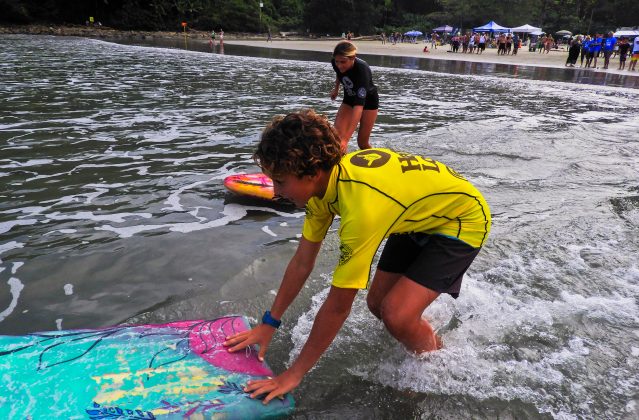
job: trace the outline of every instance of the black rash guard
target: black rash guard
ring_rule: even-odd
[[[344,89],[344,94],[343,103],[351,106],[362,105],[367,110],[373,110],[378,109],[379,100],[378,95],[377,88],[372,81],[372,73],[368,64],[364,61],[356,57],[352,68],[344,73],[340,73],[333,58],[331,61],[332,66],[336,74]]]

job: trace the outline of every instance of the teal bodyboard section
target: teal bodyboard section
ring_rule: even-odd
[[[211,320],[183,321],[164,324],[113,327],[101,329],[71,330],[34,333],[22,336],[0,336],[0,419],[41,419],[50,418],[83,419],[227,419],[279,418],[292,414],[295,402],[290,394],[283,399],[275,399],[265,406],[259,399],[252,399],[242,391],[247,381],[274,375],[269,367],[258,360],[256,348],[251,347],[236,353],[229,353],[222,343],[228,335],[247,330],[249,326],[245,317],[235,316]]]

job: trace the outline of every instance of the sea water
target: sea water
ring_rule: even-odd
[[[636,418],[639,414],[639,126],[639,90],[626,88],[629,82],[584,84],[507,75],[381,67],[372,67],[380,93],[380,113],[370,143],[435,158],[468,177],[484,194],[495,218],[490,238],[467,274],[458,300],[442,295],[425,313],[444,340],[443,350],[418,358],[404,351],[367,310],[364,291],[358,295],[352,313],[331,347],[294,393],[297,403],[295,418]],[[0,334],[215,317],[228,314],[246,314],[255,322],[271,304],[287,262],[299,241],[304,211],[235,197],[226,192],[221,181],[230,174],[258,171],[251,156],[262,128],[273,115],[310,107],[333,118],[339,103],[328,98],[335,79],[326,54],[316,53],[293,60],[236,55],[190,51],[117,44],[89,39],[4,35],[0,39]],[[313,274],[285,316],[266,357],[276,372],[281,372],[299,354],[329,287],[338,252],[337,223],[328,235]]]

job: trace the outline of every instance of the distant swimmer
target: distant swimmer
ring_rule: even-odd
[[[248,346],[259,345],[258,360],[263,359],[286,311],[305,286],[322,246],[336,216],[340,217],[338,262],[331,278],[331,286],[314,318],[313,325],[299,354],[286,370],[275,377],[248,381],[244,389],[253,399],[263,395],[265,404],[297,387],[331,344],[349,315],[358,293],[365,292],[368,309],[408,351],[417,354],[441,349],[442,342],[422,313],[443,293],[457,299],[461,291],[464,274],[487,241],[491,225],[490,209],[480,191],[455,170],[431,158],[380,148],[361,150],[344,155],[340,135],[326,118],[309,109],[284,116],[275,117],[262,133],[254,158],[264,173],[273,180],[274,193],[306,209],[302,233],[296,252],[289,262],[272,305],[263,315],[262,322],[251,330],[229,335],[224,342],[230,352],[244,352]],[[375,270],[373,264],[379,248],[383,248]],[[380,350],[367,348],[371,352]]]
[[[331,99],[335,100],[339,93],[340,83],[344,90],[344,97],[337,114],[334,125],[340,136],[343,152],[346,152],[350,138],[359,124],[357,141],[361,150],[371,148],[369,138],[377,117],[379,102],[377,87],[373,83],[371,70],[366,62],[356,57],[357,49],[350,41],[340,41],[335,48],[331,62],[336,75],[335,85],[330,94]]]

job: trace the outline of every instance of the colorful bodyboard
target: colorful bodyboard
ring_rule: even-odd
[[[256,173],[252,174],[240,174],[228,176],[224,180],[224,184],[226,188],[235,193],[248,196],[269,200],[274,200],[274,195],[273,182],[269,177],[261,173]]]
[[[273,375],[267,365],[258,360],[256,350],[251,347],[236,353],[229,353],[222,344],[226,336],[250,328],[245,317],[226,317],[210,321],[185,321],[156,325],[123,326],[92,330],[86,329],[35,333],[22,336],[0,336],[0,419],[134,419],[138,420],[161,419],[200,419],[221,418],[228,419],[277,418],[292,414],[294,399],[289,394],[283,399],[274,399],[267,405],[243,392],[243,388],[248,380]]]

